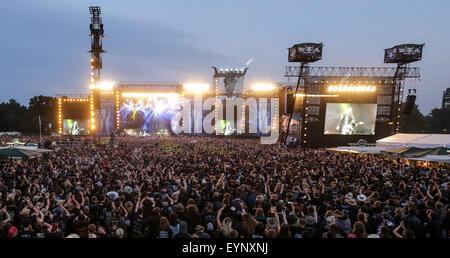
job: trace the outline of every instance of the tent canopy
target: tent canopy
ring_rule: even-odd
[[[450,155],[427,155],[423,157],[410,158],[410,160],[426,161],[429,162],[441,162],[450,163]]]
[[[390,146],[396,148],[408,147],[427,148],[435,148],[439,147],[450,148],[450,134],[408,134],[400,133],[395,135],[384,138],[377,141],[377,146]]]
[[[24,160],[26,160],[36,158],[42,156],[43,153],[48,152],[51,150],[40,149],[29,147],[1,147],[0,150],[0,159]]]
[[[391,149],[383,151],[383,152],[395,155],[399,155],[407,157],[421,157],[427,155],[447,155],[449,154],[448,149],[440,147],[438,148],[426,148],[408,147],[404,147],[406,148]]]
[[[383,154],[382,151],[383,151],[390,148],[379,147],[353,146],[339,146],[341,147],[332,148],[328,148],[328,150],[335,151],[346,152],[355,153],[374,154]]]

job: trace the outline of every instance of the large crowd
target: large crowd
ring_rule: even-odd
[[[87,142],[78,145],[50,146],[53,150],[40,158],[23,161],[4,161],[0,170],[0,238],[9,238],[450,238],[450,174],[447,166],[419,166],[401,158],[334,152],[323,149],[307,149],[285,148],[279,145],[261,145],[256,140],[182,137],[168,138],[118,138],[113,142]]]

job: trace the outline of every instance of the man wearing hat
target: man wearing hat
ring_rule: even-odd
[[[18,235],[18,229],[15,227],[13,226],[9,228],[8,231],[7,237],[10,238],[16,238]]]
[[[360,194],[357,196],[357,200],[361,202],[365,202],[367,198],[364,194]]]

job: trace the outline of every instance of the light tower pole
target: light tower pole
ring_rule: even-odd
[[[101,11],[99,6],[90,6],[89,8],[91,16],[90,31],[91,45],[91,49],[89,52],[91,55],[90,64],[91,68],[91,72],[89,78],[91,88],[90,95],[91,108],[90,111],[90,128],[92,132],[96,129],[96,125],[95,121],[100,119],[100,106],[94,106],[94,94],[93,90],[96,86],[100,84],[101,79],[100,74],[102,67],[102,54],[106,52],[102,49],[102,40],[104,37],[104,32],[102,20],[100,16]],[[99,139],[101,136],[101,127],[98,131]]]
[[[284,144],[286,146],[290,131],[290,126],[295,107],[295,102],[302,79],[303,81],[303,98],[301,128],[301,133],[298,140],[302,146],[305,146],[307,143],[306,139],[308,135],[306,131],[307,118],[308,92],[308,86],[306,82],[309,74],[309,63],[315,62],[322,59],[322,51],[323,43],[300,43],[302,44],[297,44],[290,48],[289,49],[288,62],[300,62],[300,66],[297,84],[294,94],[293,101],[293,106],[289,115],[288,123],[286,133],[284,140]]]

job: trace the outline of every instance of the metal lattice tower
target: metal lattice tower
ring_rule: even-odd
[[[392,129],[392,135],[398,132],[400,125],[400,118],[402,102],[403,98],[404,84],[405,78],[407,74],[408,65],[404,63],[398,63],[394,77],[394,86],[392,89],[392,103],[391,114],[393,126]]]
[[[102,47],[102,40],[104,37],[104,32],[102,20],[100,16],[101,12],[100,7],[96,6],[90,6],[89,9],[92,16],[91,19],[90,29],[91,47],[90,54],[91,52],[91,65],[90,84],[96,84],[100,82],[100,72],[102,68],[102,53],[106,53],[105,52]]]

